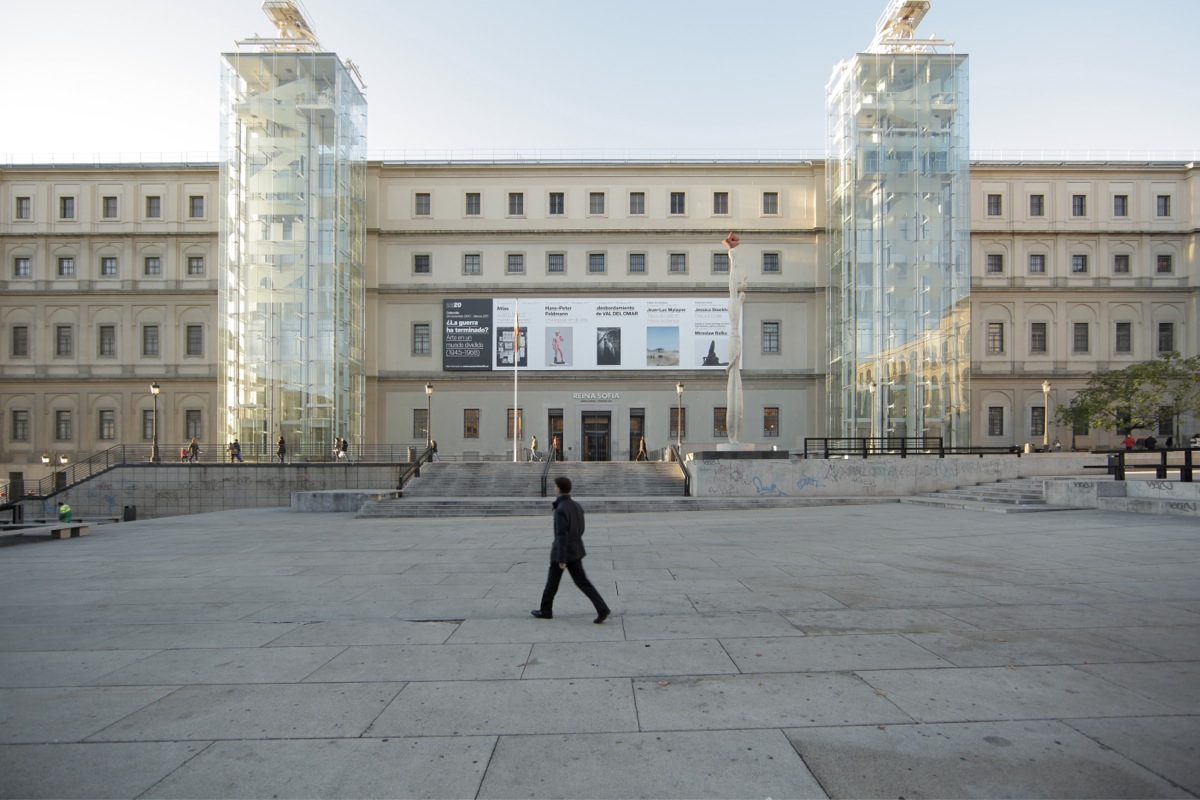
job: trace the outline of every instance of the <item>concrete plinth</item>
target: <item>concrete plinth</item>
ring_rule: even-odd
[[[368,502],[377,501],[399,497],[401,492],[394,490],[378,489],[376,490],[338,490],[295,492],[291,495],[291,510],[298,512],[343,512],[356,513]]]

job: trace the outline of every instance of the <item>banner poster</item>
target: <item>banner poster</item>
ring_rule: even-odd
[[[728,297],[711,298],[608,298],[444,300],[444,370],[512,370],[515,314],[519,308],[520,342],[517,367],[542,371],[651,370],[724,370],[729,360],[729,332]]]

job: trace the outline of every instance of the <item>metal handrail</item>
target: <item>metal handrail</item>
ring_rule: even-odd
[[[410,464],[401,473],[398,481],[397,490],[403,490],[404,486],[412,479],[420,476],[420,468],[422,464],[432,462],[434,452],[432,443]]]
[[[829,458],[837,456],[859,456],[865,459],[872,455],[898,455],[902,458],[906,458],[910,455],[936,455],[943,458],[947,452],[955,452],[955,448],[946,448],[942,437],[807,437],[804,441],[804,458]]]
[[[1109,470],[1116,481],[1124,481],[1126,477],[1126,470],[1132,467],[1154,467],[1157,480],[1168,479],[1168,468],[1178,468],[1180,473],[1180,482],[1193,482],[1193,452],[1200,451],[1200,448],[1166,448],[1151,450],[1128,450],[1124,449],[1104,450],[1093,450],[1092,453],[1107,455],[1109,459]],[[1130,455],[1139,455],[1145,453],[1160,453],[1158,463],[1128,463],[1126,459]],[[1184,452],[1183,464],[1170,464],[1168,458],[1170,452]]]
[[[549,448],[547,457],[542,471],[540,488],[542,497],[548,497],[548,474],[551,466],[556,460],[557,454],[555,448]]]
[[[668,451],[672,454],[675,461],[679,466],[684,479],[684,485],[683,494],[686,498],[691,496],[691,477],[683,461],[680,451],[676,445],[668,445]]]

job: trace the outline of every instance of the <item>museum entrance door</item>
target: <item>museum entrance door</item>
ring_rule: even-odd
[[[582,461],[610,461],[611,414],[604,412],[592,412],[584,414],[582,421]]]

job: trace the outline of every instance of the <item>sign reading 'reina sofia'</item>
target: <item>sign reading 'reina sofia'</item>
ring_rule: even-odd
[[[550,371],[725,369],[729,360],[730,327],[727,298],[590,298],[501,300],[481,299],[444,299],[443,369],[448,371],[513,369],[515,357],[517,368]],[[520,337],[514,336],[519,311]],[[514,355],[514,339],[520,344]]]

